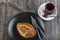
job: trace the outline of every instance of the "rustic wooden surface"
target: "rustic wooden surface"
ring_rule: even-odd
[[[54,2],[56,5],[58,10],[57,14],[58,12],[58,16],[53,20],[48,22],[44,22],[47,36],[48,38],[48,40],[60,40],[60,2],[59,4],[60,0],[0,0],[0,40],[16,40],[14,39],[9,38],[7,31],[8,26],[7,25],[9,19],[13,16],[21,12],[27,12],[25,11],[32,12],[33,12],[37,14],[37,10],[39,6],[40,5],[45,2]]]

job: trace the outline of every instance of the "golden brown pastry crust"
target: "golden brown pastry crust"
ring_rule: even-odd
[[[31,24],[27,23],[18,23],[16,27],[17,27],[18,33],[25,38],[30,38],[36,36],[36,30],[35,29]]]

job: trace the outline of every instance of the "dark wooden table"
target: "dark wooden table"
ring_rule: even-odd
[[[25,11],[30,12],[32,12],[37,14],[37,10],[40,5],[45,2],[54,2],[56,5],[58,10],[57,14],[58,12],[58,16],[53,20],[48,22],[44,22],[45,26],[46,33],[48,38],[48,40],[60,40],[60,0],[0,0],[0,40],[15,40],[10,38],[9,37],[7,31],[7,27],[8,29],[7,24],[9,19],[15,15],[22,12],[27,12]]]

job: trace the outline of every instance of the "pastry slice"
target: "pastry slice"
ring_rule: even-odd
[[[35,36],[36,36],[36,30],[35,29],[31,24],[27,23],[18,23],[16,27],[17,27],[17,30],[19,34],[25,38],[31,38]]]

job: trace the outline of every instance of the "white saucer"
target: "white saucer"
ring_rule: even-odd
[[[38,10],[38,14],[43,20],[48,21],[53,20],[57,15],[57,10],[55,6],[56,11],[50,15],[46,18],[42,16],[44,14],[43,11],[45,9],[45,5],[50,2],[46,2],[48,3],[44,3],[39,6]]]

